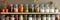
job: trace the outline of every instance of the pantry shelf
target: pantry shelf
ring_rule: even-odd
[[[58,13],[0,13],[3,14],[60,14],[60,12]]]

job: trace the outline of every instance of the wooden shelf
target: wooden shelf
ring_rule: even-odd
[[[14,13],[10,12],[12,13],[8,12],[10,13],[0,13],[3,14],[60,14],[60,13]]]

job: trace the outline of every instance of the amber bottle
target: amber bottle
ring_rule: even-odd
[[[18,8],[18,12],[23,12],[23,4],[21,4]]]

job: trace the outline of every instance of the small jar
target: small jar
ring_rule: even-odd
[[[23,15],[20,15],[19,20],[23,20]]]
[[[12,16],[11,14],[11,20],[14,20],[15,19],[13,14]]]
[[[55,15],[52,15],[51,20],[55,20]]]
[[[32,15],[29,15],[29,20],[32,20]]]
[[[42,20],[46,20],[46,15],[43,15]]]
[[[47,15],[47,20],[51,20],[51,16],[49,15]]]

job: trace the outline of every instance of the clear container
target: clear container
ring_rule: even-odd
[[[33,15],[33,19],[31,20],[36,20],[36,15]]]
[[[28,12],[28,4],[25,4],[26,8],[25,6],[25,12]]]
[[[18,4],[15,4],[14,9],[15,12],[18,12]]]
[[[43,12],[44,14],[44,4],[41,4],[40,8],[40,12]]]
[[[32,20],[32,15],[29,15],[29,20]]]
[[[39,4],[36,4],[35,8],[35,12],[39,12]]]
[[[9,16],[8,17],[7,15],[6,20],[9,20]]]
[[[38,15],[38,20],[41,20],[41,15]]]
[[[49,13],[49,4],[46,4],[46,8],[45,12]]]
[[[49,15],[47,15],[47,20],[51,20],[51,16]]]
[[[55,20],[55,15],[52,15],[51,20]]]
[[[15,19],[13,14],[12,16],[11,14],[11,20],[14,20]]]
[[[42,20],[46,20],[46,15],[43,15]]]

